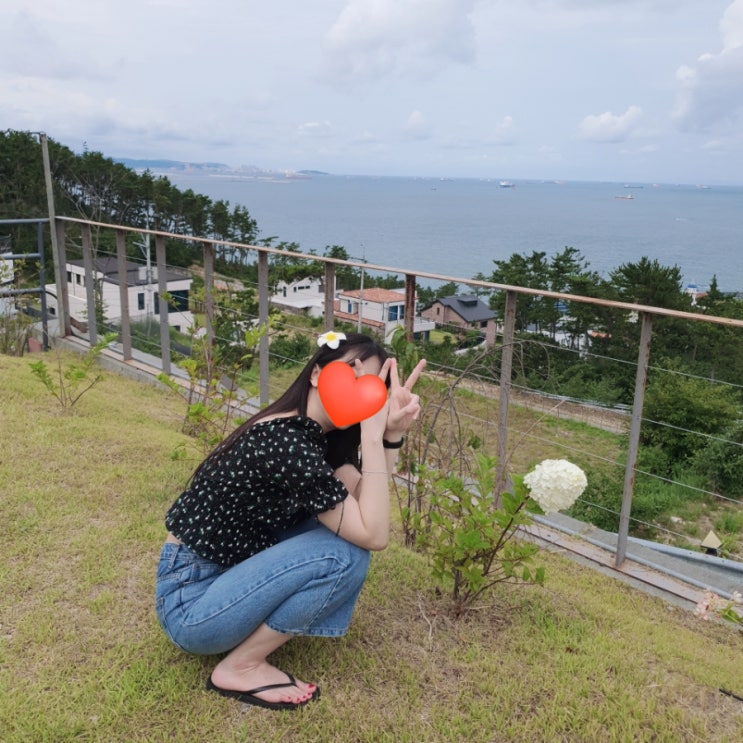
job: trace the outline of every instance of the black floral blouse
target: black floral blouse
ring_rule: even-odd
[[[224,455],[204,465],[169,510],[166,517],[166,527],[186,545],[201,556],[225,566],[233,565],[276,543],[275,533],[331,508],[346,498],[348,493],[325,460],[326,442],[320,424],[301,415],[258,422],[247,430]]]

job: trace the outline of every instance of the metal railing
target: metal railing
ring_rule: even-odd
[[[55,217],[56,250],[54,244],[55,273],[60,285],[60,335],[71,333],[65,265],[65,231],[70,225],[79,228],[86,277],[87,313],[89,318],[95,318],[93,229],[114,232],[119,275],[126,276],[127,234],[154,237],[159,299],[160,371],[171,374],[171,350],[165,280],[167,270],[166,241],[182,241],[201,246],[203,260],[205,330],[208,340],[214,341],[214,309],[215,249],[221,247],[254,253],[257,259],[258,323],[268,322],[270,304],[269,259],[274,255],[322,264],[324,272],[324,329],[332,329],[334,325],[334,304],[335,270],[339,265],[369,272],[404,276],[405,309],[404,327],[409,339],[413,337],[416,301],[416,285],[419,280],[466,285],[474,290],[505,292],[505,308],[499,333],[502,339],[497,429],[499,470],[497,487],[503,487],[506,480],[507,445],[511,402],[517,306],[520,297],[542,297],[561,302],[583,303],[636,316],[641,326],[633,401],[631,410],[615,565],[620,566],[625,559],[634,486],[654,318],[665,317],[743,329],[742,320],[508,285],[432,273],[423,270],[377,265],[364,260],[344,260],[228,241],[97,222],[69,217]],[[126,281],[119,281],[121,309],[121,361],[126,364],[132,362],[132,344]],[[261,405],[268,402],[269,351],[268,339],[264,334],[259,343],[259,395]],[[88,342],[92,345],[97,342],[95,322],[89,324]]]
[[[31,259],[39,260],[39,286],[15,289],[8,289],[0,285],[0,298],[29,295],[38,295],[41,308],[42,336],[42,345],[45,351],[49,346],[48,318],[45,280],[44,235],[44,228],[49,222],[49,218],[41,218],[32,219],[0,220],[0,226],[36,225],[36,250],[32,252],[16,252],[0,253],[0,260],[12,261],[16,260],[25,261]]]

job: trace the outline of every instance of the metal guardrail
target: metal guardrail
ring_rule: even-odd
[[[56,250],[54,244],[55,270],[62,295],[58,304],[62,309],[60,320],[63,335],[69,332],[70,324],[65,265],[65,230],[72,225],[80,229],[86,280],[88,318],[97,316],[93,289],[93,248],[92,229],[114,231],[119,274],[126,275],[126,235],[133,234],[155,238],[160,317],[161,369],[166,375],[171,373],[171,353],[165,283],[167,241],[182,241],[202,246],[205,292],[205,327],[207,338],[214,341],[214,265],[216,247],[226,247],[233,251],[247,251],[257,254],[258,322],[268,321],[270,295],[269,276],[269,258],[274,255],[322,264],[324,271],[324,328],[332,329],[334,322],[334,304],[335,270],[340,265],[360,270],[402,275],[404,279],[405,305],[404,327],[409,339],[413,337],[416,283],[418,279],[457,283],[466,286],[505,293],[505,311],[500,331],[502,339],[498,423],[498,460],[497,487],[503,488],[506,482],[507,442],[517,303],[520,296],[537,296],[565,302],[583,303],[633,314],[638,318],[641,328],[633,403],[631,411],[615,565],[620,566],[626,556],[627,543],[653,323],[657,316],[743,328],[742,320],[542,290],[437,274],[415,269],[385,266],[352,260],[348,261],[229,241],[105,223],[69,217],[56,217],[55,222]],[[132,360],[131,331],[129,321],[127,286],[120,281],[122,358],[125,363]],[[268,403],[268,339],[265,335],[259,342],[259,403]],[[90,323],[90,344],[96,343],[95,323]]]

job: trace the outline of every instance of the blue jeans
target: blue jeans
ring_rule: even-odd
[[[161,625],[172,642],[185,651],[196,654],[219,654],[233,649],[265,622],[272,630],[291,635],[340,636],[346,633],[354,607],[366,576],[371,553],[336,536],[321,524],[307,530],[295,529],[275,545],[231,567],[225,568],[199,556],[186,546],[166,542],[161,551],[156,584],[156,611]]]

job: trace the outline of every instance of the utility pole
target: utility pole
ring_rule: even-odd
[[[152,278],[153,280],[151,257],[151,246],[150,233],[146,232],[143,236],[142,242],[135,243],[144,253],[146,265],[145,310],[145,314],[148,319],[154,315],[153,291]],[[150,227],[150,207],[148,203],[146,218],[146,227],[148,231]]]
[[[41,145],[48,211],[50,234],[57,298],[57,313],[59,320],[59,332],[61,336],[66,336],[66,327],[69,321],[66,309],[66,295],[63,294],[62,273],[65,267],[61,265],[56,227],[56,217],[53,193],[53,186],[47,137],[44,132],[38,132],[39,140]]]

